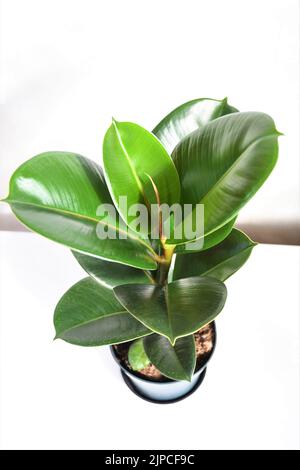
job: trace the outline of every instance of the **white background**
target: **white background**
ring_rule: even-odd
[[[0,155],[1,159],[0,196],[6,196],[9,177],[15,168],[28,158],[43,151],[54,150],[74,151],[100,162],[102,140],[113,116],[120,120],[132,120],[151,130],[158,121],[173,108],[184,102],[199,97],[228,98],[231,103],[242,111],[253,110],[264,111],[273,117],[279,130],[286,135],[280,139],[280,159],[275,171],[261,190],[241,213],[239,221],[291,220],[299,216],[299,81],[298,0],[111,0],[1,0],[1,78]]]
[[[0,336],[0,374],[1,390],[0,413],[1,447],[7,449],[260,449],[299,449],[299,257],[300,247],[261,245],[255,248],[246,265],[226,282],[228,290],[227,302],[217,321],[217,348],[211,360],[203,383],[197,392],[184,401],[169,405],[155,405],[144,401],[134,395],[123,382],[108,348],[83,348],[71,345],[59,340],[53,342],[54,330],[52,323],[53,310],[58,300],[69,287],[85,275],[68,250],[35,234],[0,232],[1,259],[0,272],[1,289],[0,294],[1,323]]]
[[[1,103],[0,126],[0,196],[6,196],[9,176],[16,167],[29,157],[46,150],[70,150],[101,162],[101,142],[112,115],[121,120],[133,120],[150,129],[169,111],[183,102],[198,97],[229,98],[229,102],[241,110],[257,110],[269,113],[285,136],[281,138],[279,163],[266,184],[241,213],[240,220],[290,220],[299,217],[299,125],[298,0],[184,0],[69,0],[1,0],[0,99]],[[298,381],[296,360],[298,335],[298,249],[291,247],[259,247],[246,267],[229,282],[230,295],[224,316],[220,319],[218,348],[210,366],[205,385],[198,394],[173,407],[154,407],[136,399],[125,388],[105,351],[78,348],[59,342],[52,343],[51,316],[54,305],[65,289],[82,276],[80,269],[63,248],[30,234],[8,234],[2,236],[1,313],[2,447],[8,448],[295,448],[298,444]]]

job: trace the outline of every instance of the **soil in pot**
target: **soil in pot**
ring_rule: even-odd
[[[208,324],[194,334],[196,349],[196,366],[195,371],[199,370],[207,361],[212,352],[214,346],[215,334],[215,330],[212,324]],[[114,345],[113,347],[120,362],[126,369],[133,372],[129,363],[128,358],[128,352],[131,342],[128,342],[117,345]],[[149,364],[147,367],[138,372],[135,371],[134,374],[139,376],[143,378],[148,378],[155,381],[165,381],[165,377],[160,372],[153,364]]]

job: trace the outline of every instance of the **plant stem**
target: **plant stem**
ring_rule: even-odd
[[[154,181],[151,176],[147,174],[147,175],[151,182],[155,194],[158,207],[158,219],[159,237],[161,246],[160,247],[159,254],[156,260],[159,264],[159,266],[156,278],[156,283],[163,285],[167,282],[168,274],[170,267],[174,250],[176,245],[166,245],[165,243],[166,239],[163,233],[163,221],[162,217],[160,197],[158,189]]]
[[[157,278],[157,282],[161,285],[162,285],[166,284],[170,267],[174,250],[175,249],[175,245],[166,245],[162,239],[162,260],[159,266]]]

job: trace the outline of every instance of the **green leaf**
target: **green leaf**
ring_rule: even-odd
[[[226,288],[224,284],[218,280],[206,277],[196,277],[178,280],[164,286],[140,285],[127,285],[115,287],[114,291],[121,304],[137,319],[150,329],[168,338],[172,344],[175,344],[176,339],[193,333],[214,319],[223,308],[226,298]]]
[[[60,300],[55,310],[54,319],[54,323],[56,331],[56,337],[76,345],[85,346],[97,346],[122,343],[131,340],[147,335],[151,332],[142,324],[133,318],[120,304],[115,297],[112,290],[106,288],[100,285],[91,278],[87,278],[80,281],[69,289]]]
[[[112,288],[122,284],[139,284],[154,283],[153,279],[149,273],[142,270],[123,265],[118,263],[106,261],[95,257],[72,251],[73,254],[84,270],[94,279],[105,287],[112,289]]]
[[[256,112],[248,112],[246,113],[236,113],[221,117],[209,123],[201,130],[195,131],[180,142],[173,152],[174,161],[180,178],[182,189],[182,203],[189,204],[204,204],[204,229],[205,237],[229,222],[252,197],[264,182],[271,172],[277,160],[278,148],[278,132],[271,117],[265,114]],[[174,244],[187,240],[178,240],[171,236],[167,243]],[[188,220],[183,220],[176,228],[180,231]],[[195,217],[195,208],[191,217]]]
[[[17,169],[11,178],[9,195],[5,201],[9,203],[16,217],[25,225],[32,230],[50,239],[65,245],[75,250],[143,269],[155,269],[154,252],[149,242],[144,239],[138,237],[136,233],[129,230],[126,239],[118,238],[126,235],[126,227],[124,223],[119,224],[115,217],[111,215],[103,220],[103,216],[97,215],[97,210],[101,204],[110,204],[113,209],[113,204],[101,171],[100,167],[93,162],[77,154],[62,152],[49,152],[38,155],[26,162]],[[116,239],[99,239],[99,228],[105,230],[109,228]]]
[[[193,375],[195,369],[196,361],[195,341],[193,335],[190,335],[185,337],[179,338],[174,346],[172,346],[168,339],[163,336],[155,334],[151,334],[143,340],[145,351],[152,364],[154,364],[161,373],[167,377],[176,380],[186,380],[190,381]]]
[[[171,205],[180,201],[180,185],[177,171],[171,158],[157,138],[145,129],[133,123],[113,121],[105,136],[103,146],[103,159],[106,177],[112,197],[121,215],[129,226],[136,218],[136,214],[129,214],[129,208],[135,204],[143,204],[147,210],[150,204],[158,204],[150,177],[154,182],[159,193],[160,203],[165,203]],[[127,204],[123,206],[120,202],[121,196],[127,196]],[[150,226],[147,230],[141,230],[141,233],[149,233]]]
[[[249,257],[253,248],[256,244],[249,239],[244,233],[234,228],[230,235],[223,241],[219,244],[203,252],[186,254],[176,256],[173,273],[173,280],[177,279],[198,276],[208,276],[224,281],[242,267]]]
[[[218,100],[207,98],[200,98],[188,102],[176,108],[170,113],[154,128],[153,132],[159,139],[170,154],[171,154],[177,144],[186,136],[197,129],[201,129],[209,122],[221,116],[239,111],[237,109],[229,105],[228,105],[226,97],[224,100]]]
[[[143,369],[149,365],[150,361],[146,354],[143,343],[143,339],[138,339],[133,342],[130,346],[128,352],[128,360],[131,367],[134,371],[139,371]]]
[[[193,242],[188,243],[184,244],[180,244],[176,246],[175,253],[185,254],[188,253],[194,253],[198,251],[203,251],[208,249],[218,244],[222,241],[231,233],[232,229],[237,217],[234,217],[233,219],[223,226],[217,230],[213,232],[204,238],[204,242],[202,248],[199,250],[195,249]]]

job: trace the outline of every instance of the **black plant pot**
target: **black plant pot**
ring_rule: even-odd
[[[188,397],[198,389],[205,377],[207,364],[211,357],[214,351],[216,343],[216,329],[215,324],[213,321],[211,324],[213,331],[213,346],[210,352],[201,360],[197,362],[196,369],[191,382],[185,381],[176,381],[168,378],[158,381],[141,375],[129,369],[125,363],[121,362],[113,346],[110,347],[112,355],[119,366],[121,370],[121,374],[124,381],[131,391],[143,399],[154,403],[165,404],[176,402]]]

